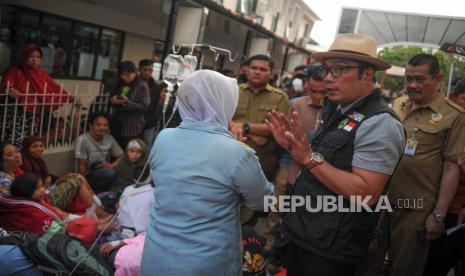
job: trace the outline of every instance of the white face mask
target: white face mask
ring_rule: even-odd
[[[296,93],[303,93],[303,83],[301,79],[299,78],[295,78],[292,82],[292,84]]]

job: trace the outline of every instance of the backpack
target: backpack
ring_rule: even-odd
[[[39,235],[34,233],[10,232],[8,236],[0,238],[0,244],[14,244],[19,246],[23,252],[31,261],[37,265],[54,268],[61,272],[70,273],[83,258],[83,260],[72,274],[77,275],[97,275],[108,276],[113,275],[113,270],[100,256],[96,250],[92,250],[86,258],[90,246],[77,239],[60,232],[56,233],[52,233],[46,232]]]

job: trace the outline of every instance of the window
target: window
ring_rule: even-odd
[[[43,50],[43,55],[41,67],[53,77],[66,78],[102,79],[103,70],[111,70],[116,71],[117,65],[120,59],[123,43],[123,32],[52,15],[20,7],[6,5],[1,7],[0,38],[0,57],[7,62],[0,63],[0,72],[2,72],[10,65],[18,62],[20,49],[23,44],[30,42],[36,43]]]

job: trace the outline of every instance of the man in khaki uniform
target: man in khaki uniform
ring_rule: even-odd
[[[393,105],[393,109],[403,123],[407,133],[407,141],[403,156],[392,178],[388,193],[394,212],[386,216],[384,222],[384,235],[380,245],[388,250],[388,254],[392,261],[392,275],[399,276],[411,276],[422,275],[427,258],[431,242],[441,235],[444,230],[444,218],[457,189],[459,174],[457,160],[464,147],[465,139],[465,111],[457,105],[445,98],[439,88],[444,77],[439,71],[438,61],[433,55],[421,54],[412,58],[407,65],[405,75],[405,82],[406,94],[395,101]],[[376,272],[372,271],[364,275],[379,275],[386,250],[380,249],[377,253]]]
[[[243,132],[247,138],[247,144],[255,150],[265,175],[269,181],[273,181],[278,167],[277,149],[277,145],[265,120],[268,112],[275,110],[287,114],[289,108],[288,97],[285,93],[278,89],[273,87],[268,83],[272,76],[273,72],[273,62],[268,56],[262,55],[257,55],[249,58],[249,66],[247,69],[247,76],[248,82],[239,86],[240,92],[238,105],[231,124],[238,128],[243,130]]]
[[[247,138],[246,143],[255,150],[263,171],[267,179],[273,183],[278,168],[277,145],[265,120],[268,113],[272,110],[277,110],[287,114],[289,107],[289,103],[288,96],[283,92],[268,83],[273,74],[273,61],[267,55],[254,55],[248,61],[249,65],[246,70],[247,78],[247,83],[239,85],[239,99],[236,111],[230,124],[230,129],[240,129]],[[241,207],[241,223],[255,224],[254,211],[245,207]]]

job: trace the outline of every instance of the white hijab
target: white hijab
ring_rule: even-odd
[[[239,94],[238,89],[238,85],[236,79],[227,77],[217,72],[209,70],[200,70],[193,73],[183,81],[178,90],[178,102],[180,117],[185,121],[195,121],[212,122],[217,123],[227,128],[234,114],[238,101]]]

